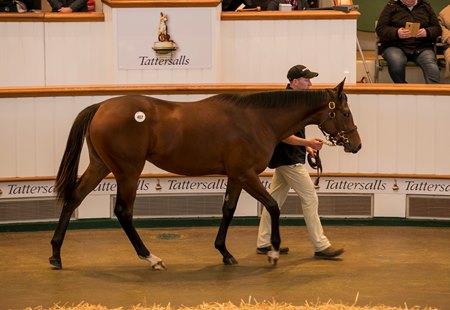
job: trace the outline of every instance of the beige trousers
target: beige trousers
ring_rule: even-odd
[[[269,192],[276,201],[280,209],[283,206],[291,186],[300,198],[305,221],[310,239],[316,252],[322,251],[332,245],[324,234],[318,213],[318,199],[314,185],[304,164],[298,164],[296,165],[282,166],[275,168]],[[271,245],[270,239],[271,235],[271,220],[270,215],[264,207],[261,217],[259,227],[257,242],[257,247],[265,247]]]

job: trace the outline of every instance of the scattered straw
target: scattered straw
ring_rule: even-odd
[[[233,304],[232,302],[222,303],[205,303],[191,307],[183,306],[177,307],[173,307],[169,304],[166,306],[157,305],[149,306],[145,306],[140,304],[127,308],[120,307],[116,308],[110,308],[100,305],[93,305],[88,303],[82,302],[80,304],[71,306],[55,304],[53,307],[47,308],[40,306],[34,308],[28,307],[23,310],[438,310],[440,309],[427,307],[423,308],[417,306],[409,307],[405,304],[405,307],[392,307],[383,305],[371,306],[356,306],[358,295],[354,303],[354,304],[350,306],[342,304],[337,304],[330,301],[326,303],[317,302],[312,304],[308,302],[301,306],[296,306],[286,303],[282,303],[274,301],[268,301],[258,302],[250,297],[248,302],[241,301],[239,305]]]

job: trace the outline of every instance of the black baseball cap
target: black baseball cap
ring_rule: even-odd
[[[316,77],[319,75],[317,72],[313,72],[311,71],[306,67],[302,65],[298,65],[294,66],[288,71],[287,76],[288,80],[291,81],[295,79],[303,77],[308,79]]]

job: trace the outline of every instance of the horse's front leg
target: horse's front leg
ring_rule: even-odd
[[[269,263],[276,265],[279,258],[279,252],[281,241],[279,228],[279,224],[280,210],[278,204],[269,194],[270,198],[274,201],[268,202],[264,205],[268,211],[271,217],[272,234],[271,235],[271,243],[274,251],[268,251],[268,259]]]
[[[237,260],[233,257],[231,253],[227,250],[225,242],[229,226],[234,214],[236,207],[242,188],[242,187],[233,181],[229,178],[228,180],[226,193],[222,209],[222,214],[223,214],[218,233],[215,242],[215,248],[220,251],[223,257],[223,263],[226,265],[231,265],[238,264]]]

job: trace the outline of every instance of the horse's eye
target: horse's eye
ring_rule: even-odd
[[[351,113],[345,112],[344,111],[343,116],[346,118],[348,118],[350,114]]]

